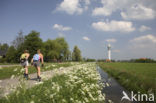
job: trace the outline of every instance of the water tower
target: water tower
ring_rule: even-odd
[[[111,45],[109,44],[107,45],[108,53],[108,60],[111,61]]]

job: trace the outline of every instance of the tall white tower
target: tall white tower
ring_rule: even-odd
[[[108,58],[111,62],[111,45],[109,43],[107,47],[108,51]]]

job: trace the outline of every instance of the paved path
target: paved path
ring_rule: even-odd
[[[38,84],[43,83],[43,82],[42,81],[52,78],[54,75],[58,74],[62,74],[69,71],[70,69],[71,71],[74,67],[75,66],[72,66],[68,67],[61,67],[61,68],[48,71],[42,72],[41,74],[42,80],[40,83],[39,81],[38,83],[36,73],[32,74],[29,75],[30,79],[31,80],[24,80],[26,85],[26,87],[30,88],[31,87]],[[20,86],[20,82],[19,77],[14,77],[16,78],[10,78],[2,80],[0,80],[0,97],[6,96],[7,95],[12,92],[19,86]],[[80,65],[84,65],[86,64],[82,64]]]

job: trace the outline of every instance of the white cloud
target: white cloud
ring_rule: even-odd
[[[137,37],[129,41],[132,43],[132,44],[134,48],[145,48],[152,47],[152,46],[156,47],[156,36],[155,36],[151,34],[147,34],[149,35],[145,35],[143,36]]]
[[[100,7],[96,7],[92,12],[92,15],[95,16],[99,16],[100,15],[105,16],[109,16],[114,12],[118,10],[122,10],[123,8],[127,7],[133,3],[133,2],[137,2],[133,0],[101,0],[101,4],[104,6]]]
[[[61,31],[68,31],[73,29],[70,27],[64,27],[63,25],[55,24],[54,23],[53,29],[55,29]]]
[[[117,40],[113,38],[109,39],[106,39],[106,41],[110,43],[110,42],[115,43]]]
[[[97,30],[102,31],[110,31],[115,32],[113,31],[127,32],[131,32],[135,30],[135,28],[133,26],[132,22],[124,21],[117,21],[113,20],[110,22],[100,22],[92,23],[92,27]]]
[[[140,33],[141,32],[142,32],[152,29],[150,27],[143,25],[139,28]]]
[[[149,34],[147,35],[146,35],[134,38],[134,39],[130,41],[132,42],[147,42],[148,41],[149,42],[156,43],[156,36],[151,35],[153,34]]]
[[[123,19],[128,20],[145,20],[154,19],[156,16],[156,7],[152,5],[156,4],[155,0],[151,0],[149,4],[146,0],[102,0],[100,1],[102,5],[101,7],[95,7],[92,12],[93,17],[94,16],[100,16],[98,15],[107,16],[113,15],[111,14],[117,11],[122,13],[120,13],[120,14]],[[91,4],[91,0],[64,0],[57,6],[56,11],[63,11],[71,15],[76,14],[81,14],[86,10],[88,10],[88,6]]]
[[[84,1],[86,5],[89,5],[90,4],[90,0],[82,0],[80,1]]]
[[[58,11],[63,11],[71,15],[76,14],[82,14],[83,11],[88,9],[88,5],[90,4],[90,0],[63,0],[60,5],[55,9]]]
[[[64,37],[66,36],[62,33],[58,33],[58,36],[60,37]]]
[[[155,11],[153,9],[149,8],[146,7],[140,4],[136,4],[138,5],[134,5],[130,7],[130,8],[125,11],[127,12],[121,12],[122,19],[123,18],[127,20],[134,19],[139,20],[143,20],[154,19],[155,17]]]
[[[128,55],[131,55],[131,57],[140,58],[144,57],[147,58],[156,58],[155,51],[156,53],[156,35],[148,34],[146,35],[140,36],[132,39],[131,41],[130,39],[128,46],[126,47],[128,47],[127,51]]]
[[[101,0],[101,2],[102,6],[100,7],[94,7],[96,8],[92,11],[92,15],[95,16],[108,16],[113,15],[111,14],[117,11],[122,13],[119,14],[123,17],[121,18],[123,18],[127,20],[143,20],[154,19],[156,16],[156,8],[152,6],[155,4],[156,6],[156,2],[153,0],[149,1],[150,3],[150,4],[146,1],[148,0]],[[151,4],[152,3],[154,4]]]
[[[89,38],[85,36],[81,39],[88,41],[90,41],[90,38]]]
[[[90,5],[91,1],[89,0],[80,0],[81,4],[83,4],[84,8],[83,6],[83,11],[86,10],[88,10],[88,6]]]
[[[68,12],[66,13],[73,15],[71,14],[78,13],[76,14],[81,14],[83,10],[82,9],[80,6],[79,1],[80,0],[64,0],[57,8],[58,11],[63,11]]]
[[[93,16],[99,16],[97,15],[107,16],[111,15],[112,11],[109,9],[107,9],[103,7],[99,8],[95,8],[92,13]]]
[[[119,53],[121,51],[117,49],[114,50],[112,50],[112,52]]]
[[[101,2],[103,6],[101,7],[97,7],[92,11],[92,15],[97,16],[101,15],[104,16],[108,16],[112,14],[112,13],[116,8],[116,6],[114,6],[115,2],[114,0],[101,0]]]

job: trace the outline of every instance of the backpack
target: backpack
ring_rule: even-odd
[[[26,54],[22,54],[20,58],[20,62],[23,63],[26,61]]]
[[[40,55],[39,54],[35,54],[33,57],[33,61],[39,61],[40,59]]]

